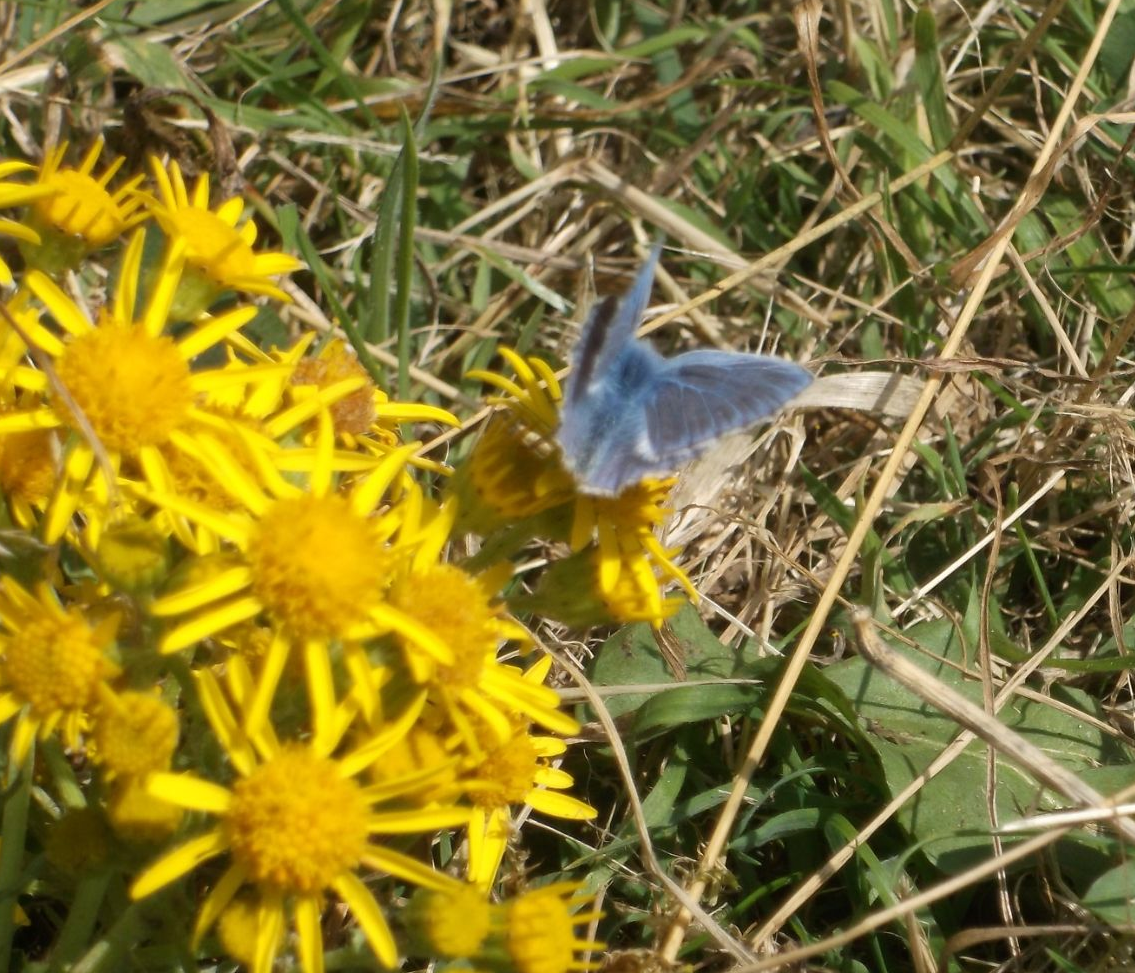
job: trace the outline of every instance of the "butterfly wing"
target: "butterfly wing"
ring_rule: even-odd
[[[641,382],[625,384],[623,394],[603,394],[589,405],[588,434],[573,452],[565,449],[565,459],[582,492],[604,496],[618,495],[625,488],[648,477],[671,474],[723,436],[748,427],[774,413],[814,380],[810,372],[793,362],[770,357],[718,351],[693,351],[668,360],[659,357],[642,342],[635,342],[616,363],[616,374],[641,352],[647,355],[634,369],[642,374]]]
[[[588,315],[572,354],[572,371],[565,393],[565,409],[569,411],[573,404],[599,389],[608,378],[614,364],[626,347],[634,341],[634,335],[648,301],[660,252],[660,245],[654,245],[647,260],[639,270],[630,289],[622,296],[609,296],[597,304]]]
[[[613,358],[588,394],[563,405],[557,437],[564,464],[583,492],[601,495],[616,493],[621,486],[648,474],[640,472],[642,445],[647,442],[642,404],[650,396],[660,373],[666,366],[666,361],[645,342],[632,340]]]
[[[624,447],[627,435],[633,438],[633,431],[617,429],[615,419],[623,413],[625,403],[639,396],[662,364],[662,360],[651,347],[635,339],[634,334],[648,300],[661,247],[655,246],[646,262],[639,270],[629,291],[622,296],[606,298],[590,311],[572,355],[572,370],[566,388],[556,435],[566,467],[585,490],[597,468],[608,466]]]
[[[746,428],[774,413],[813,381],[811,373],[796,363],[778,358],[712,350],[701,350],[686,353],[665,361],[643,406],[645,417],[645,451],[655,457],[660,467],[672,470],[698,455],[715,440],[729,433]]]

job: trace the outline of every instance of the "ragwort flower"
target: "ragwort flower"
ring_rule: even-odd
[[[490,420],[466,462],[458,470],[453,487],[460,500],[461,528],[485,534],[571,502],[575,494],[573,480],[549,444],[558,422],[557,404],[563,396],[554,372],[540,358],[525,359],[505,347],[500,352],[517,374],[519,383],[493,372],[474,370],[468,374],[498,388],[505,395],[489,397],[490,402],[504,407],[504,412]]]
[[[186,250],[186,269],[175,307],[180,316],[192,319],[205,310],[226,290],[269,296],[286,303],[291,299],[269,278],[296,270],[303,266],[302,261],[281,252],[257,252],[252,249],[258,235],[255,223],[250,218],[238,227],[244,206],[242,198],[232,197],[211,210],[208,173],[201,173],[190,195],[177,162],[172,160],[167,171],[156,158],[150,157],[151,169],[161,200],[149,201],[149,209],[170,240],[182,242]]]
[[[33,594],[5,575],[0,580],[0,723],[17,719],[10,743],[10,768],[21,766],[35,737],[44,738],[58,730],[67,746],[75,748],[106,683],[120,671],[110,655],[119,621],[112,615],[93,625],[78,607],[64,608],[53,590],[44,583]]]
[[[388,594],[391,606],[450,649],[447,661],[421,651],[421,642],[404,632],[395,632],[403,644],[407,664],[414,679],[427,687],[472,751],[478,750],[478,734],[469,719],[479,719],[501,743],[512,735],[511,717],[518,713],[553,731],[569,734],[578,731],[578,723],[558,709],[559,699],[554,690],[526,679],[522,669],[500,663],[497,652],[505,640],[527,640],[527,631],[509,618],[495,593],[502,579],[493,572],[477,579],[458,566],[439,561],[452,524],[452,504],[414,538],[414,557],[395,579]]]
[[[604,949],[605,943],[579,938],[574,927],[601,917],[599,912],[572,912],[574,908],[592,901],[594,896],[577,894],[581,886],[577,883],[559,882],[526,892],[507,904],[505,941],[508,954],[517,973],[567,973],[573,971],[597,969],[601,964],[595,961],[585,961],[575,957],[577,952]]]
[[[168,769],[178,741],[179,727],[177,713],[156,694],[133,691],[115,692],[102,685],[99,695],[100,704],[95,711],[92,730],[93,758],[102,767],[107,780],[122,777],[140,778],[152,772]]]
[[[100,138],[95,142],[77,167],[63,165],[68,146],[65,141],[47,153],[39,169],[36,184],[44,188],[44,194],[33,202],[29,225],[42,239],[35,245],[24,243],[23,253],[30,264],[50,273],[56,273],[74,266],[87,254],[118,239],[147,218],[138,188],[143,179],[141,175],[131,178],[113,192],[107,187],[125,160],[119,156],[98,176],[94,171],[105,142]]]
[[[524,359],[505,348],[501,352],[518,376],[516,382],[491,372],[470,372],[507,394],[490,400],[504,406],[509,418],[493,420],[456,478],[462,509],[462,527],[482,533],[561,506],[571,504],[569,542],[574,553],[595,546],[598,569],[594,574],[595,594],[609,609],[609,617],[619,621],[648,620],[658,625],[676,609],[679,602],[661,596],[660,587],[673,580],[695,601],[698,595],[686,574],[673,561],[676,551],[663,549],[654,532],[667,515],[663,504],[673,481],[647,479],[612,498],[598,498],[579,492],[553,444],[563,393],[550,367],[538,358]],[[559,522],[549,516],[542,523],[554,537]]]
[[[452,413],[434,406],[410,402],[393,401],[375,383],[348,345],[338,340],[329,341],[313,355],[308,352],[317,335],[309,332],[287,349],[264,352],[249,341],[238,338],[234,343],[249,360],[263,365],[264,377],[242,400],[238,390],[211,399],[210,406],[225,414],[256,420],[262,433],[280,442],[287,440],[291,445],[276,458],[291,465],[307,456],[304,450],[316,438],[319,413],[326,410],[330,415],[337,445],[343,448],[337,455],[336,469],[346,472],[373,468],[378,459],[403,445],[400,427],[406,423],[431,422],[454,426],[460,424]],[[441,464],[414,454],[409,461],[416,467],[434,472],[448,472]],[[279,379],[272,382],[270,368],[276,367]]]
[[[293,646],[301,650],[311,680],[324,668],[332,644],[346,644],[350,649],[394,630],[439,664],[452,663],[453,650],[426,626],[389,604],[385,594],[400,552],[391,542],[404,526],[405,511],[414,507],[412,488],[400,502],[385,510],[391,488],[405,489],[404,467],[410,447],[389,454],[370,475],[358,478],[347,495],[333,492],[331,424],[324,410],[315,466],[308,479],[308,491],[277,475],[266,488],[214,450],[213,455],[228,487],[243,501],[239,509],[221,512],[175,494],[144,493],[154,505],[203,525],[234,548],[228,555],[200,561],[186,585],[155,600],[150,607],[155,616],[178,620],[160,642],[160,651],[171,654],[264,614],[274,629],[250,721],[259,726]]]
[[[487,733],[479,749],[470,754],[463,767],[462,777],[457,786],[464,790],[474,809],[469,828],[468,880],[480,887],[488,888],[496,877],[510,837],[512,808],[527,804],[540,813],[569,820],[591,820],[597,813],[593,807],[565,792],[575,784],[569,773],[551,764],[553,760],[567,751],[566,743],[558,737],[533,735],[527,719],[513,718],[509,737],[502,741]],[[552,659],[546,655],[529,668],[522,678],[531,685],[540,686],[551,669]]]
[[[425,404],[391,401],[388,395],[376,386],[349,346],[338,338],[326,343],[313,355],[308,355],[297,362],[291,381],[294,387],[309,385],[322,389],[348,378],[357,378],[363,383],[358,390],[335,403],[330,410],[336,434],[350,448],[355,448],[357,444],[372,441],[388,450],[401,444],[398,425],[412,422],[434,422],[454,426],[459,425],[457,418],[446,410]]]
[[[197,398],[216,383],[228,384],[252,377],[190,367],[196,357],[250,320],[256,310],[243,306],[211,319],[176,339],[165,333],[170,320],[170,303],[184,264],[182,248],[174,246],[167,253],[142,315],[136,318],[143,240],[140,232],[130,241],[111,308],[101,308],[96,322],[45,274],[31,270],[25,284],[56,320],[62,335],[27,317],[21,323],[28,338],[52,363],[54,376],[25,365],[12,365],[3,379],[5,385],[21,391],[25,395],[18,405],[0,413],[0,435],[58,429],[75,433],[61,461],[63,475],[50,502],[42,530],[49,543],[61,537],[88,490],[106,499],[116,494],[118,474],[141,476],[158,486],[169,483],[161,448],[194,449],[194,435],[216,423],[197,408]],[[101,511],[86,508],[93,543],[102,527]]]
[[[660,585],[670,580],[680,585],[692,601],[697,601],[698,595],[687,575],[673,562],[678,549],[664,549],[655,532],[666,516],[664,503],[673,481],[646,480],[631,487],[615,498],[581,496],[577,498],[571,540],[572,550],[582,551],[595,539],[596,580],[599,597],[606,603],[611,619],[624,622],[648,620],[659,624],[676,610],[681,602],[661,596]]]
[[[148,791],[173,804],[215,815],[217,822],[210,830],[161,857],[138,877],[130,890],[135,898],[144,897],[213,858],[227,854],[230,863],[201,906],[193,935],[198,939],[233,905],[255,902],[254,947],[251,951],[253,973],[268,973],[282,945],[289,911],[297,931],[300,962],[307,973],[323,970],[323,946],[320,922],[329,892],[347,904],[379,961],[389,968],[397,961],[397,947],[379,904],[357,873],[362,869],[380,872],[427,888],[448,889],[456,883],[423,863],[372,841],[374,835],[416,834],[465,824],[468,810],[446,805],[410,806],[398,803],[401,795],[420,784],[420,774],[408,784],[365,785],[356,778],[402,740],[420,712],[422,697],[412,700],[404,712],[354,750],[337,756],[348,721],[325,714],[320,722],[339,725],[339,732],[301,742],[279,742],[271,731],[250,732],[239,708],[233,709],[209,669],[196,674],[205,712],[238,777],[229,788],[190,774],[156,774],[149,777]],[[241,939],[248,945],[248,927]]]

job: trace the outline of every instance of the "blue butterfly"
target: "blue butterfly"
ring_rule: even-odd
[[[590,311],[572,355],[572,370],[565,392],[557,436],[564,462],[582,493],[612,497],[643,478],[669,474],[703,452],[720,437],[747,427],[768,416],[809,385],[814,376],[796,363],[772,357],[715,350],[696,350],[665,359],[646,341],[635,339],[635,331],[649,298],[660,248],[657,244],[625,296],[605,298]]]

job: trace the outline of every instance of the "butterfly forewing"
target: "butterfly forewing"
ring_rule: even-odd
[[[572,356],[572,372],[566,391],[566,401],[570,403],[593,391],[610,373],[620,354],[634,339],[634,334],[649,299],[660,248],[655,246],[647,260],[639,270],[630,290],[620,297],[607,297],[594,307],[584,325]]]
[[[654,453],[671,469],[699,454],[705,446],[724,435],[747,427],[772,414],[813,381],[810,372],[793,362],[762,356],[708,350],[690,352],[666,361],[644,405],[647,435]]]

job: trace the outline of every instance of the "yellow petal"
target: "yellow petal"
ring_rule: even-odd
[[[534,789],[526,795],[527,802],[536,810],[551,816],[572,820],[590,820],[597,816],[596,809],[585,803],[567,794],[557,791],[541,789]]]
[[[214,924],[247,878],[247,874],[244,868],[234,864],[224,874],[209,894],[199,910],[193,933],[193,942],[195,947],[204,935]]]
[[[142,898],[182,876],[204,861],[221,853],[228,848],[228,840],[222,830],[218,829],[185,843],[159,859],[145,870],[138,877],[131,886],[130,893],[134,899]]]
[[[321,917],[318,901],[314,896],[307,895],[296,898],[294,905],[294,920],[299,942],[298,952],[302,969],[307,973],[323,973],[324,967],[323,944],[320,923]]]
[[[179,773],[157,772],[147,776],[145,783],[146,790],[151,796],[187,809],[222,814],[228,811],[232,800],[231,792],[224,787],[188,774]]]
[[[362,930],[376,957],[383,966],[391,969],[397,965],[397,949],[391,932],[379,905],[365,885],[353,873],[343,873],[333,884],[334,890],[349,907],[352,914]]]

